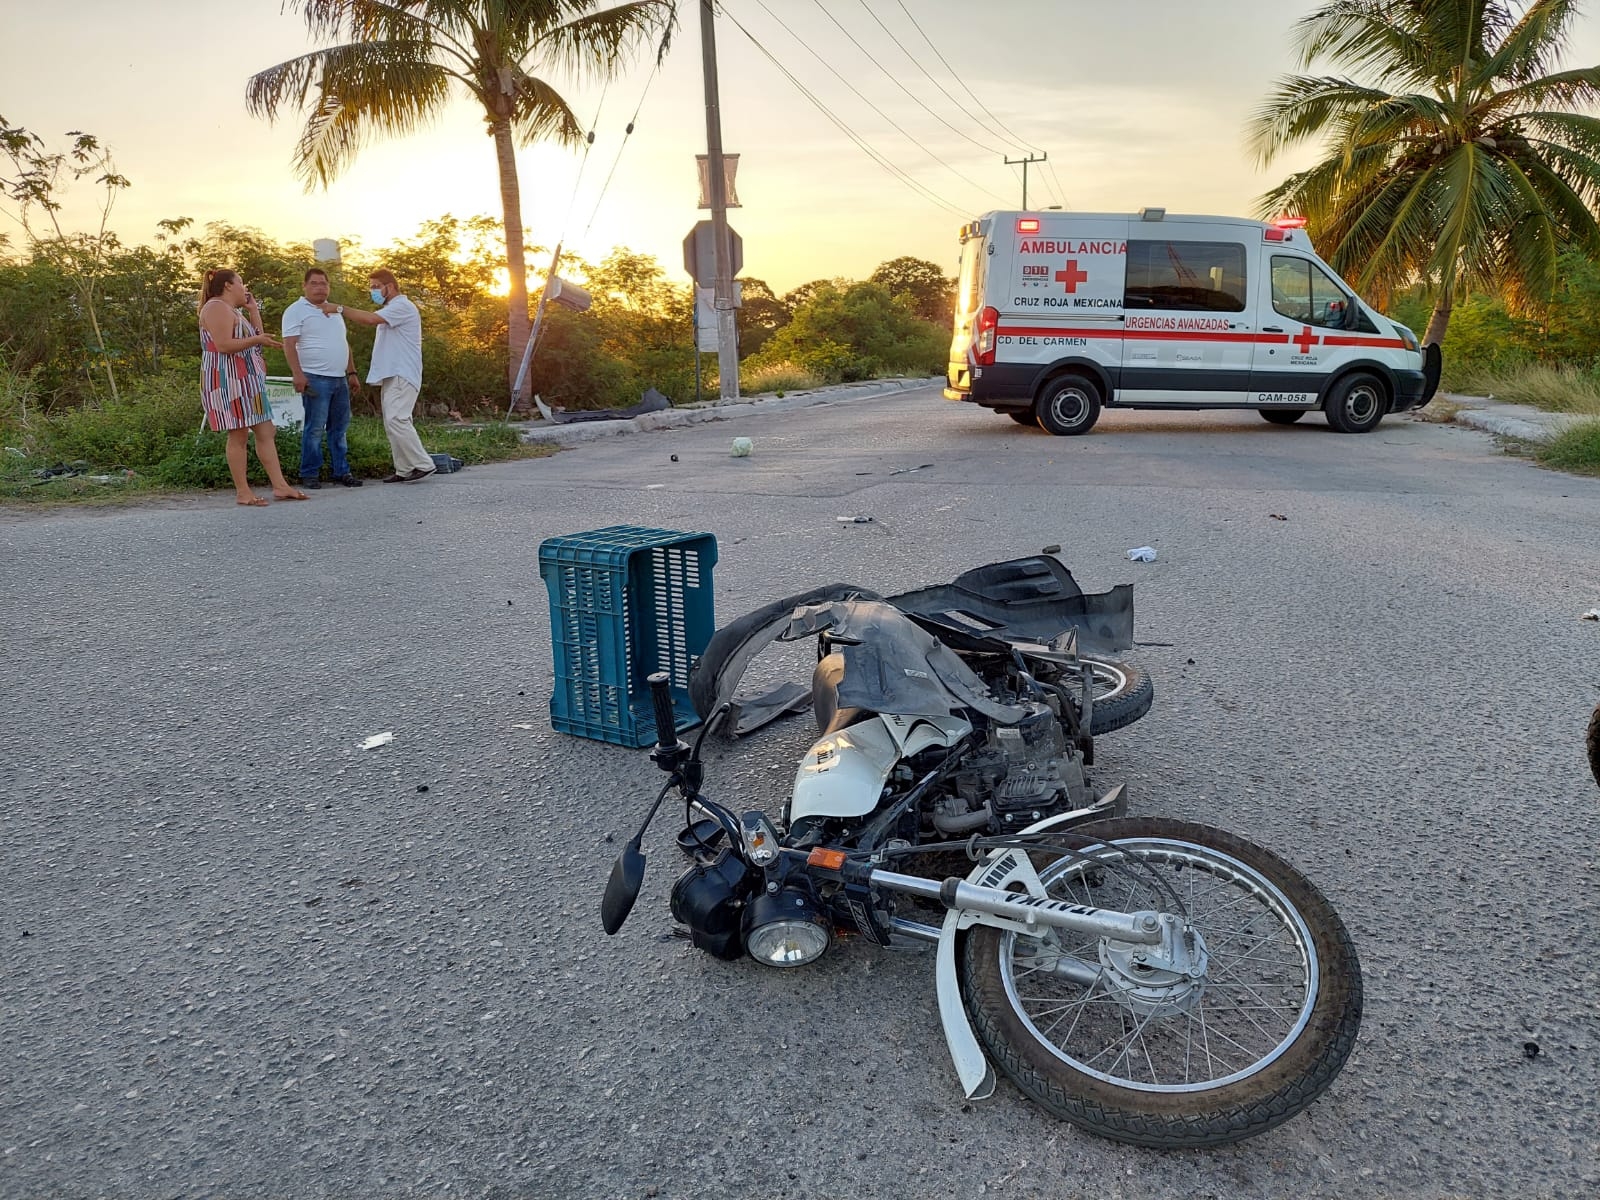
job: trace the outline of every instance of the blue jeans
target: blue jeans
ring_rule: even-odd
[[[302,394],[305,418],[303,429],[299,476],[304,480],[314,480],[320,476],[323,457],[323,438],[326,431],[331,463],[331,477],[337,480],[350,473],[347,458],[347,431],[351,414],[351,398],[346,378],[307,374],[305,390]]]

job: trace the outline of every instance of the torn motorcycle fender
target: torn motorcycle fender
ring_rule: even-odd
[[[938,940],[936,959],[936,996],[946,1043],[967,1100],[983,1100],[992,1096],[996,1083],[995,1073],[975,1036],[960,992],[956,956],[959,934],[971,925],[985,919],[985,914],[950,908],[946,914]],[[1092,817],[1121,816],[1127,809],[1127,786],[1119,784],[1100,797],[1092,807],[1046,818],[1024,829],[1022,834],[1047,831]],[[1015,865],[1017,877],[1030,893],[1041,898],[1047,894],[1025,855]],[[993,853],[975,865],[966,880],[976,884],[994,859]]]

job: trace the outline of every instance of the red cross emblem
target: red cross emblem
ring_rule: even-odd
[[[1077,259],[1067,259],[1063,269],[1054,274],[1054,280],[1065,284],[1065,291],[1069,294],[1075,293],[1077,284],[1087,281],[1089,277],[1087,272],[1079,269]]]
[[[1312,347],[1318,344],[1318,338],[1311,331],[1309,327],[1303,327],[1300,333],[1291,339],[1298,349],[1300,354],[1304,355],[1309,354]]]

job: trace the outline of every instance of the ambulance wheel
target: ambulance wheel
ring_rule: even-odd
[[[1363,372],[1356,372],[1340,380],[1326,402],[1326,414],[1329,424],[1339,432],[1354,434],[1369,432],[1379,424],[1387,408],[1387,394],[1381,381],[1373,375]]]
[[[1262,409],[1259,414],[1269,423],[1286,426],[1296,422],[1304,415],[1305,409]]]
[[[1028,426],[1036,426],[1038,422],[1038,416],[1032,408],[1021,410],[1010,410],[1006,413],[1012,420],[1021,425]]]
[[[1100,413],[1101,401],[1098,387],[1089,379],[1079,374],[1065,374],[1046,381],[1035,408],[1039,424],[1052,434],[1061,436],[1086,434],[1094,426]]]

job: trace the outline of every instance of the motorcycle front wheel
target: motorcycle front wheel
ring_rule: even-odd
[[[1235,1141],[1275,1127],[1306,1107],[1331,1084],[1353,1049],[1362,1013],[1362,980],[1354,945],[1334,909],[1309,881],[1276,855],[1244,839],[1215,828],[1165,818],[1128,818],[1085,824],[1056,839],[1089,857],[1034,858],[1049,895],[1076,904],[1125,912],[1184,910],[1203,941],[1207,961],[1202,979],[1160,979],[1125,945],[1061,930],[1040,938],[981,924],[969,929],[961,953],[963,995],[978,1036],[995,1064],[1033,1101],[1060,1117],[1114,1140],[1155,1147],[1200,1147]],[[1099,970],[1092,983],[1082,983],[1082,963]],[[1078,969],[1068,973],[1057,968],[1070,959]]]

